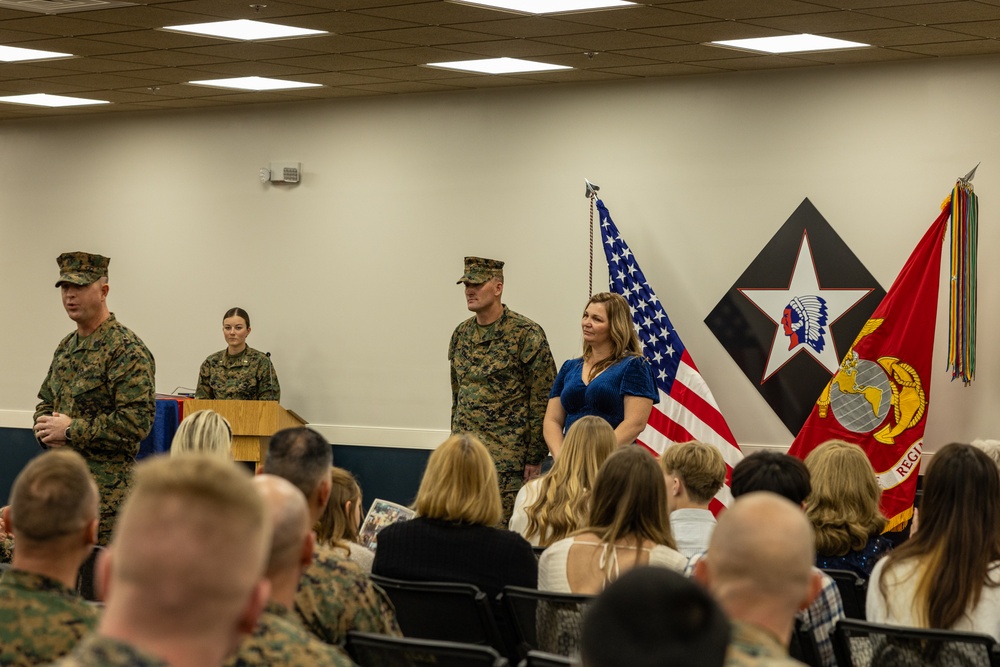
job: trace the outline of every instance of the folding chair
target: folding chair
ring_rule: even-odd
[[[462,583],[405,581],[372,575],[372,580],[384,589],[395,607],[397,621],[406,637],[484,645],[491,646],[502,654],[506,652],[504,643],[495,620],[489,598],[475,585]]]
[[[844,619],[838,622],[834,635],[834,650],[839,667],[1000,667],[1000,653],[994,639],[990,635],[943,630],[922,629],[876,624],[854,619]]]
[[[520,662],[518,667],[571,667],[579,665],[578,661],[569,657],[533,650],[528,652],[526,658]]]
[[[595,597],[586,595],[554,593],[513,586],[506,586],[501,596],[517,637],[519,653],[524,657],[531,649],[564,656],[575,656],[579,651],[583,613]]]
[[[486,646],[454,642],[392,637],[384,635],[352,631],[347,634],[345,647],[354,662],[363,667],[506,667],[510,664],[492,648]]]
[[[867,581],[854,572],[847,570],[823,569],[822,571],[833,579],[837,585],[843,603],[845,615],[849,618],[861,620],[866,620],[866,609]]]

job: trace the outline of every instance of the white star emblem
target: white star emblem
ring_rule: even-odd
[[[675,351],[672,345],[668,345],[666,349],[666,352],[668,356],[673,357],[675,353]]]
[[[820,286],[807,233],[805,230],[788,287],[784,289],[738,289],[741,293],[775,324],[775,332],[761,384],[766,381],[797,354],[804,351],[810,355],[832,375],[839,369],[841,357],[832,335],[831,326],[872,291],[872,289],[825,289]],[[823,349],[820,353],[803,341],[787,349],[792,339],[790,335],[785,333],[782,320],[785,309],[794,297],[817,296],[826,302],[827,312]]]

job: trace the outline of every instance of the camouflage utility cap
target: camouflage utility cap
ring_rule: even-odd
[[[458,280],[456,284],[470,283],[473,284],[481,284],[486,282],[493,278],[496,278],[503,282],[503,272],[504,262],[499,260],[489,259],[477,257],[465,257],[464,261],[465,271],[464,275]]]
[[[58,287],[64,282],[83,286],[91,284],[100,278],[108,276],[108,266],[111,259],[99,255],[82,252],[62,253],[57,259],[60,272],[60,277],[55,286]]]

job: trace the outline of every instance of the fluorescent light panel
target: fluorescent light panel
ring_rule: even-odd
[[[498,58],[430,63],[426,66],[455,70],[489,74],[504,74],[562,70],[573,69],[570,67],[513,58]]]
[[[41,60],[45,59],[73,57],[73,54],[55,52],[9,46],[0,46],[0,61],[5,62],[13,62],[33,60]]]
[[[862,43],[808,34],[799,34],[773,37],[715,41],[710,43],[712,45],[721,46],[750,51],[774,54],[808,52],[857,48],[866,47],[871,45]]]
[[[547,14],[577,12],[628,7],[638,4],[624,0],[454,0],[461,4],[465,4],[499,9],[503,9],[530,14]]]
[[[321,87],[321,84],[292,81],[252,76],[254,77],[243,77],[209,80],[189,81],[190,84],[231,89],[249,90],[254,91],[276,90]]]
[[[20,95],[0,97],[0,102],[35,106],[50,107],[65,107],[91,105],[108,104],[108,101],[47,94],[27,94],[25,95]]]
[[[326,31],[301,28],[245,19],[173,26],[167,26],[163,29],[174,31],[249,41],[307,36],[326,34]]]

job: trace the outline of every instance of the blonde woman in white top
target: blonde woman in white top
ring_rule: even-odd
[[[590,495],[599,469],[604,462],[618,447],[614,430],[606,420],[595,416],[587,416],[575,421],[568,431],[558,458],[550,472],[525,484],[518,493],[509,525],[511,530],[519,533],[534,546],[547,546],[567,536],[588,521]]]
[[[591,505],[587,527],[547,548],[540,558],[538,580],[540,590],[582,594],[598,594],[622,573],[635,567],[647,565],[660,566],[682,572],[688,560],[676,550],[670,527],[663,476],[652,455],[640,446],[630,446],[615,452],[605,461],[598,474],[591,497]]]

